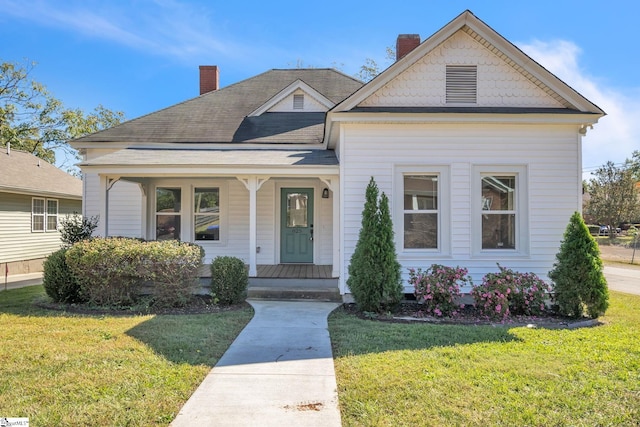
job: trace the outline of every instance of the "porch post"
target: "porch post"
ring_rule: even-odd
[[[340,177],[336,177],[332,179],[333,205],[333,240],[333,250],[332,273],[332,277],[340,277],[340,246],[341,248],[340,241],[341,238],[340,233]]]
[[[108,237],[108,198],[109,180],[107,176],[103,175],[99,175],[99,211],[98,234],[104,237]]]
[[[258,181],[256,176],[252,176],[248,178],[249,202],[249,245],[249,277],[257,277],[257,257],[256,253],[257,243],[257,197]]]

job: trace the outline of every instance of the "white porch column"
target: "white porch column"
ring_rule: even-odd
[[[333,204],[333,246],[332,277],[340,277],[340,264],[341,266],[340,243],[341,239],[340,230],[340,180],[338,176],[332,180]]]
[[[108,198],[109,180],[107,176],[103,175],[99,175],[99,220],[97,230],[97,234],[103,237],[108,237]]]
[[[147,219],[148,209],[148,194],[147,196],[148,188],[148,183],[138,183],[139,188],[141,193],[141,235],[140,237],[146,240],[150,239],[149,238],[148,233]],[[155,235],[152,237],[155,238]]]
[[[257,277],[257,195],[258,183],[256,175],[248,178],[249,202],[249,277]]]
[[[259,177],[255,175],[249,176],[237,176],[236,178],[241,182],[242,182],[249,192],[249,273],[249,277],[257,277],[257,192],[265,182],[269,180],[269,177]]]

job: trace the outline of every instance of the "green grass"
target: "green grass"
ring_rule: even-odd
[[[183,405],[252,316],[251,308],[213,314],[191,315],[162,315],[130,316],[80,315],[39,309],[32,304],[33,299],[44,298],[43,287],[35,286],[0,293],[0,417],[28,417],[32,426],[56,425],[129,426],[168,425]]]
[[[342,419],[345,426],[565,426],[604,426],[611,425],[636,426],[640,421],[640,297],[611,292],[611,305],[602,326],[575,330],[558,330],[503,327],[413,324],[395,324],[358,319],[339,310],[330,315],[329,326],[333,345]]]

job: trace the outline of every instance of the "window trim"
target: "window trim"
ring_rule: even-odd
[[[396,165],[394,169],[394,192],[393,205],[395,242],[399,259],[405,259],[418,258],[426,256],[433,257],[447,257],[451,255],[451,204],[450,165]],[[437,248],[404,248],[404,177],[412,175],[438,175],[438,207],[437,211],[438,219]]]
[[[155,181],[152,185],[153,191],[147,205],[151,215],[147,215],[149,222],[147,230],[150,238],[155,240],[156,236],[157,218],[157,188],[168,188],[181,189],[181,209],[180,213],[170,213],[180,215],[181,236],[180,241],[196,243],[199,245],[218,245],[225,246],[227,243],[228,221],[228,181],[217,179],[203,179],[186,182],[183,180],[171,180],[164,179]],[[195,217],[195,207],[194,196],[196,188],[218,188],[219,192],[219,203],[220,227],[219,240],[200,240],[196,241],[194,225]]]
[[[47,197],[45,204],[45,223],[44,227],[46,232],[54,232],[58,231],[59,221],[59,203],[57,199],[48,199]],[[49,217],[55,217],[56,221],[56,226],[52,229],[49,228]],[[55,214],[49,214],[49,202],[55,202]]]
[[[31,212],[31,233],[42,233],[57,232],[59,225],[59,199],[48,198],[40,197],[32,197]],[[42,213],[34,213],[34,203],[37,199],[43,202],[43,209]],[[42,218],[42,229],[35,229],[34,227],[35,223],[34,219],[38,217]],[[49,206],[49,202],[55,202],[56,206],[56,210],[55,214],[50,214],[48,211]],[[56,217],[56,228],[49,228],[48,223],[50,217]]]
[[[498,255],[502,257],[509,257],[528,256],[530,252],[530,229],[528,217],[528,190],[529,186],[528,177],[528,170],[526,165],[473,165],[472,170],[471,224],[472,230],[472,253],[474,257],[494,257]],[[482,178],[490,175],[515,176],[515,187],[514,208],[515,218],[515,249],[506,248],[502,249],[496,248],[482,249],[482,217],[483,213],[482,204]],[[502,213],[508,213],[513,211],[498,211]]]

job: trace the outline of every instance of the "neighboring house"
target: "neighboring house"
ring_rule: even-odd
[[[29,153],[5,147],[0,154],[0,265],[3,277],[6,263],[10,274],[22,274],[42,271],[42,263],[47,256],[61,247],[61,235],[58,229],[61,220],[67,215],[75,213],[81,214],[82,208],[82,181]]]
[[[249,265],[250,276],[257,276],[261,266],[291,263],[327,265],[345,294],[348,267],[359,233],[366,186],[371,176],[390,198],[398,257],[406,279],[408,269],[438,263],[468,267],[476,283],[486,272],[497,271],[496,263],[547,277],[571,213],[581,209],[581,137],[605,113],[513,45],[467,10],[421,44],[418,35],[402,35],[398,38],[396,62],[366,85],[331,69],[273,70],[218,90],[216,67],[201,67],[201,96],[73,142],[85,156],[81,166],[85,176],[85,215],[101,214],[100,234],[125,235],[154,239],[177,238],[203,245],[207,262],[219,255],[239,256]]]

